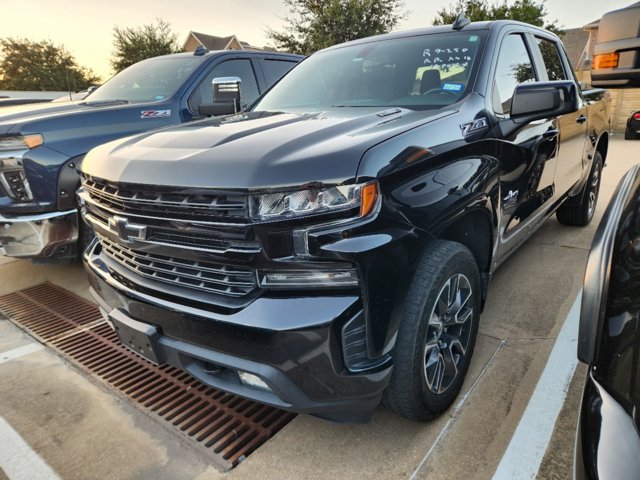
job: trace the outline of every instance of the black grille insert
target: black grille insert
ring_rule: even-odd
[[[83,185],[91,199],[99,205],[109,210],[117,213],[164,218],[201,221],[228,221],[233,222],[244,221],[248,219],[247,195],[228,193],[216,193],[197,191],[167,192],[153,191],[144,186],[130,186],[126,188],[85,176],[83,181]]]
[[[255,270],[248,267],[233,266],[166,256],[126,248],[103,237],[99,236],[99,240],[103,248],[103,252],[110,258],[130,270],[142,276],[162,282],[189,288],[204,292],[233,297],[241,297],[254,291],[257,287]]]

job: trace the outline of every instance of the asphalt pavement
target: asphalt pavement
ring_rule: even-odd
[[[219,473],[203,453],[177,435],[103,387],[100,382],[79,372],[56,354],[42,347],[6,320],[0,320],[0,478],[58,477],[64,479],[117,478],[279,479],[368,478],[490,479],[496,472],[519,466],[510,441],[531,426],[531,414],[540,395],[557,402],[559,412],[546,409],[534,418],[549,425],[548,436],[535,427],[523,461],[535,461],[538,479],[570,479],[577,412],[585,370],[580,364],[559,387],[551,359],[561,355],[562,339],[572,343],[578,334],[570,323],[562,330],[580,292],[586,259],[595,229],[605,207],[621,176],[640,159],[640,142],[624,141],[618,137],[612,139],[594,223],[584,228],[563,227],[553,217],[496,272],[481,321],[476,351],[460,398],[448,412],[432,423],[418,424],[400,418],[379,407],[369,425],[339,425],[301,414],[231,472]],[[29,262],[0,257],[0,295],[48,280],[89,298],[83,271],[78,265],[35,265]]]

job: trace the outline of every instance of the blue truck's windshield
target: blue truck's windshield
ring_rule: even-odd
[[[313,110],[336,107],[381,107],[398,106],[412,109],[431,108],[448,105],[458,100],[467,93],[485,34],[483,31],[432,34],[370,42],[326,51],[312,56],[295,68],[255,105],[254,110],[288,111]]]
[[[138,102],[147,102],[164,100],[174,94],[175,92],[202,62],[202,57],[186,56],[184,57],[162,57],[150,59],[134,64],[113,77],[86,98],[87,103],[121,100],[133,103]]]

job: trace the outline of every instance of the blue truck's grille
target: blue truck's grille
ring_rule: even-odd
[[[246,221],[248,217],[247,195],[223,193],[213,193],[194,189],[177,191],[164,191],[154,190],[147,186],[123,186],[85,176],[83,180],[83,185],[92,200],[111,212],[128,215],[151,216],[167,219],[187,220],[208,222],[225,221],[234,223]]]

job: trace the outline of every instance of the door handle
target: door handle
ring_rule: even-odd
[[[576,119],[576,122],[581,124],[587,121],[587,116],[583,114]]]
[[[554,138],[559,135],[560,131],[559,129],[549,129],[542,134],[543,138],[548,139]]]

